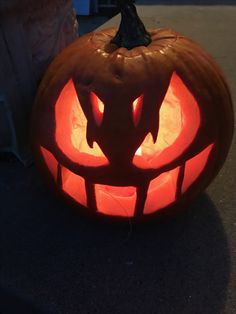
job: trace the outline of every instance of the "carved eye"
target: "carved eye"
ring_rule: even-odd
[[[55,135],[57,144],[64,154],[66,156],[75,163],[85,166],[94,167],[98,167],[109,163],[107,159],[95,139],[93,140],[91,146],[89,146],[87,138],[88,121],[81,106],[73,81],[70,80],[63,89],[56,103],[56,108],[55,113],[56,117],[56,133]]]
[[[174,73],[171,79],[170,83],[159,112],[159,120],[157,116],[156,121],[159,124],[157,140],[154,142],[151,132],[148,133],[143,142],[137,150],[134,157],[133,162],[138,168],[157,168],[166,165],[182,154],[190,145],[193,141],[201,125],[201,116],[198,104],[194,97],[188,89],[184,82],[180,79],[178,75]]]
[[[137,126],[140,120],[142,109],[143,99],[143,95],[140,96],[134,100],[132,105],[133,115],[133,121],[135,126]]]
[[[104,104],[101,100],[94,92],[90,92],[90,98],[92,106],[93,115],[97,125],[100,126],[102,124],[104,109]]]

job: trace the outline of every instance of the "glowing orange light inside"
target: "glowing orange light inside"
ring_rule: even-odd
[[[135,153],[135,155],[142,156],[143,151],[141,146],[140,146]]]
[[[173,144],[181,132],[182,128],[182,117],[181,106],[178,100],[173,93],[173,89],[169,88],[167,96],[164,101],[160,109],[160,116],[158,138],[154,144],[153,139],[151,133],[148,133],[142,144],[136,152],[136,155],[143,156],[148,160],[151,159],[162,151],[169,146]]]
[[[98,108],[101,113],[104,113],[104,104],[99,98],[98,104]]]
[[[71,197],[77,202],[84,206],[87,206],[87,199],[85,187],[85,180],[80,176],[75,174],[69,170],[64,167],[62,167],[62,187],[63,191],[69,195]]]
[[[88,144],[86,139],[87,125],[87,120],[79,103],[72,108],[71,118],[72,122],[71,139],[72,144],[80,153],[84,153],[98,157],[103,157],[104,155],[100,148],[96,142],[93,143],[93,148],[91,148]]]
[[[163,103],[160,110],[160,115],[159,130],[157,140],[154,144],[151,133],[148,133],[141,146],[136,150],[136,155],[142,156],[148,160],[152,158],[163,151],[164,149],[173,144],[181,132],[182,128],[182,114],[180,104],[176,100],[171,93],[172,102],[168,101]]]
[[[147,134],[142,144],[137,150],[133,160],[134,164],[145,172],[145,168],[157,168],[173,160],[187,149],[195,137],[200,125],[200,115],[198,106],[196,101],[178,76],[174,73],[159,113],[159,129],[157,141],[153,142],[151,133]],[[87,120],[79,101],[72,81],[70,80],[63,89],[57,101],[55,110],[56,124],[56,141],[58,146],[66,156],[76,163],[86,166],[92,166],[109,165],[109,162],[96,142],[93,143],[93,148],[89,147],[86,137],[87,131]],[[137,196],[136,186],[121,187],[99,184],[95,183],[95,192],[97,209],[101,213],[108,215],[132,217],[134,213]],[[149,214],[170,205],[176,201],[176,195],[180,166],[161,174],[150,182],[148,193],[144,208],[144,214]],[[78,203],[87,206],[87,198],[84,178],[61,166],[61,189]],[[204,170],[213,147],[212,143],[207,148],[191,159],[186,161],[183,183],[181,189],[182,194],[194,184]],[[58,162],[48,149],[41,147],[42,156],[55,182],[57,182],[58,168]],[[105,106],[95,93],[91,92],[90,96],[94,118],[99,126],[102,122]],[[141,115],[143,102],[143,94],[133,102],[133,124],[138,125]]]
[[[134,211],[137,194],[136,193],[136,188],[131,186],[123,187],[95,184],[96,201],[99,212],[107,215],[118,216],[131,217],[134,215]],[[150,182],[148,193],[144,208],[144,214],[150,214],[170,205],[176,201],[176,197],[177,183],[180,167],[161,174]],[[80,176],[61,166],[62,168],[62,190],[77,202],[87,207],[87,202],[84,179]],[[208,160],[210,154],[213,148],[213,143],[196,156],[186,162],[182,192],[183,193],[194,183],[203,172]],[[42,147],[40,148],[44,159],[55,181],[57,181],[57,171],[58,163],[54,157],[49,151]]]
[[[158,210],[170,205],[176,201],[177,182],[180,169],[178,166],[177,168],[162,174],[150,182],[148,195],[146,201],[144,208],[144,214],[150,214]],[[197,180],[204,170],[208,160],[210,154],[213,148],[213,144],[211,144],[197,155],[191,159],[186,162],[184,177],[184,179],[181,190],[182,194]]]
[[[144,214],[150,214],[175,202],[176,198],[177,181],[179,172],[179,167],[176,168],[170,171],[163,173],[159,176],[150,182],[149,189],[149,190],[144,208]]]
[[[50,152],[46,149],[44,147],[40,146],[40,150],[44,160],[47,165],[48,168],[52,176],[55,181],[57,180],[58,162],[51,152]]]
[[[137,98],[133,103],[133,112],[135,112],[137,108],[138,102],[139,99]]]
[[[184,179],[182,187],[182,193],[184,193],[197,179],[200,175],[204,169],[208,160],[210,154],[213,148],[213,144],[211,144],[200,153],[196,156],[186,162],[184,177]]]
[[[104,185],[96,184],[95,187],[96,199],[97,207],[99,212],[105,214],[114,216],[133,217],[134,213],[136,198],[136,188],[131,186],[124,187],[120,187]]]
[[[105,107],[103,102],[101,100],[94,92],[90,92],[90,96],[92,107],[94,118],[98,126],[100,126],[102,122],[103,118],[104,108]]]
[[[169,90],[169,96],[172,100],[164,101],[160,109],[160,117],[158,137],[156,142],[154,143],[151,133],[147,134],[147,135],[142,144],[136,152],[136,155],[143,156],[148,159],[153,158],[157,154],[163,151],[164,149],[173,144],[181,132],[182,128],[182,116],[181,107],[178,101],[174,96],[172,90]]]
[[[133,113],[133,117],[134,125],[137,126],[139,122],[141,117],[142,107],[143,99],[143,95],[139,96],[141,97],[136,98],[133,102],[132,107]]]
[[[143,142],[137,150],[133,160],[134,165],[142,169],[153,168],[157,168],[167,164],[182,154],[185,149],[189,146],[194,139],[200,125],[200,113],[198,105],[193,96],[176,73],[174,73],[165,97],[161,106],[159,114],[159,127],[157,141],[154,144],[152,134],[148,133]]]
[[[87,137],[87,119],[80,104],[80,103],[73,83],[71,79],[65,86],[62,91],[57,101],[55,109],[56,123],[56,141],[59,148],[63,151],[65,155],[73,161],[79,164],[87,166],[94,166],[94,167],[108,164],[109,162],[96,142],[94,142],[92,148],[88,145],[86,135]],[[96,96],[97,108],[98,115],[102,114],[99,110],[99,106],[102,111],[102,105],[97,105],[99,104],[97,96],[94,94]]]

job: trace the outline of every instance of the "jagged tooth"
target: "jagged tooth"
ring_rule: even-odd
[[[152,130],[151,133],[153,140],[154,144],[156,142],[157,138],[157,134],[158,134],[157,130]]]
[[[89,125],[87,128],[87,132],[86,136],[87,142],[90,148],[93,148],[93,145],[94,141],[92,133],[90,127],[89,129]]]
[[[153,137],[153,142],[155,143],[157,139],[159,127],[159,122],[158,124],[156,119],[153,124],[152,122],[150,133],[151,131],[152,139]]]

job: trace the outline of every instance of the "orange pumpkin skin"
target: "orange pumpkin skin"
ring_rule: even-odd
[[[178,211],[200,192],[204,190],[216,175],[224,162],[230,146],[233,132],[233,118],[231,97],[226,83],[218,67],[212,59],[199,45],[169,29],[150,29],[151,45],[138,47],[132,49],[118,48],[110,42],[116,33],[116,29],[107,29],[81,37],[61,53],[51,64],[40,86],[33,111],[32,124],[32,142],[36,162],[47,178],[65,197],[71,199],[80,209],[82,204],[88,212],[127,217],[141,217],[153,214],[167,214]],[[172,117],[168,124],[169,112]]]

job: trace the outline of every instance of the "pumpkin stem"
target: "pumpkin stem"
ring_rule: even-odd
[[[142,46],[148,46],[151,41],[151,37],[145,28],[145,27],[138,15],[136,8],[134,4],[135,0],[117,0],[118,4],[121,14],[121,22],[118,31],[115,36],[110,42],[120,47],[124,47],[130,50],[135,47]]]

